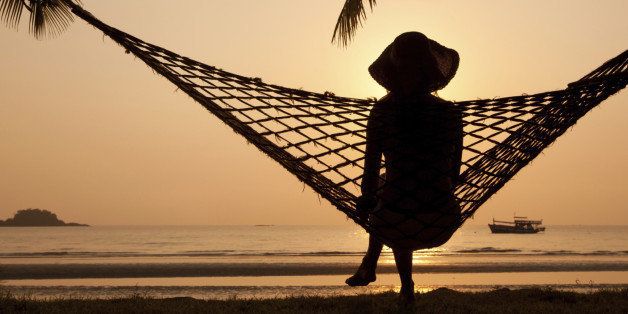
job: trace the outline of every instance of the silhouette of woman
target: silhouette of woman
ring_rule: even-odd
[[[408,32],[398,36],[369,68],[369,72],[375,80],[390,92],[372,108],[367,125],[367,138],[364,171],[361,187],[362,196],[358,200],[357,209],[360,215],[368,218],[371,225],[383,238],[393,239],[382,244],[381,239],[371,235],[368,250],[355,274],[347,279],[346,283],[351,286],[367,285],[376,279],[375,272],[378,259],[384,244],[392,248],[402,285],[399,297],[406,301],[414,300],[414,284],[412,280],[412,254],[414,250],[440,246],[448,240],[459,225],[461,210],[453,194],[460,171],[462,148],[462,114],[451,103],[434,96],[434,92],[446,86],[456,73],[460,57],[456,51],[445,47],[417,32]],[[380,174],[383,155],[385,174]]]

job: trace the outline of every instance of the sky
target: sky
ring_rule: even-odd
[[[40,208],[52,210],[62,219],[96,225],[351,224],[344,215],[236,134],[184,94],[83,21],[77,21],[59,38],[38,41],[29,36],[24,22],[18,31],[0,28],[0,219],[9,217],[20,208]],[[461,62],[457,77],[438,95],[451,101],[515,95],[561,89],[628,48],[628,1],[620,0],[490,1],[381,0],[349,46],[343,49],[330,42],[336,18],[344,1],[265,0],[107,1],[83,0],[84,7],[102,20],[143,39],[208,64],[276,84],[351,97],[382,97],[386,92],[368,76],[367,67],[400,32],[419,31],[460,53]],[[628,92],[622,91],[594,109],[486,203],[467,224],[487,224],[493,217],[506,220],[515,214],[544,219],[546,224],[628,224],[627,192],[628,160]]]

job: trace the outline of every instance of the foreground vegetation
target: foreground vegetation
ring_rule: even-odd
[[[416,303],[411,307],[398,304],[396,294],[392,292],[371,295],[328,297],[296,297],[292,298],[256,300],[252,299],[208,300],[201,300],[190,298],[172,298],[156,299],[143,296],[134,296],[122,299],[68,299],[38,300],[26,297],[17,297],[5,292],[0,297],[0,313],[125,313],[130,312],[175,313],[225,312],[232,313],[243,312],[266,313],[318,313],[322,312],[343,313],[380,313],[401,312],[456,313],[585,313],[628,313],[628,289],[587,293],[565,292],[541,289],[532,289],[514,290],[502,289],[486,292],[464,293],[442,288],[425,294],[421,294]]]

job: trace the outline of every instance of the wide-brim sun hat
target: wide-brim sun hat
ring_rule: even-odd
[[[439,90],[445,87],[455,75],[459,64],[459,54],[454,50],[446,47],[431,39],[419,32],[407,32],[398,36],[382,53],[368,69],[374,80],[389,91],[396,91],[408,86],[408,82],[416,82],[418,86],[414,87],[417,91],[432,92]]]

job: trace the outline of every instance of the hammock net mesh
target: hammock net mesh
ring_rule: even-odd
[[[261,79],[241,76],[190,59],[141,40],[104,23],[80,7],[74,5],[73,13],[97,28],[190,96],[264,153],[272,158],[361,226],[390,245],[409,239],[426,236],[425,230],[438,225],[438,219],[421,219],[411,213],[392,219],[377,219],[362,215],[356,210],[364,168],[367,127],[370,113],[376,101],[339,97],[329,93],[316,93],[264,83]],[[608,97],[625,87],[628,80],[628,50],[564,89],[531,95],[457,102],[452,105],[460,113],[463,138],[460,174],[450,191],[459,206],[454,220],[448,219],[446,225],[438,228],[444,234],[456,229],[521,169],[529,163],[586,113]],[[443,208],[437,204],[439,197],[433,197],[422,205]],[[386,179],[382,169],[380,175],[383,183]],[[385,159],[379,166],[384,170],[386,163]],[[432,238],[438,237],[432,232],[428,236]],[[438,114],[426,112],[427,116]]]

